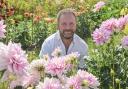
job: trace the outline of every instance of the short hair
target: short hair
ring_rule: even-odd
[[[71,14],[75,17],[76,20],[76,17],[75,10],[70,8],[65,8],[67,9],[63,9],[58,12],[57,17],[57,22],[59,22],[60,17],[64,14],[70,13]]]

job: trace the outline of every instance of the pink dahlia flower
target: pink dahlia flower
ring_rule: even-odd
[[[0,38],[4,38],[5,37],[4,33],[7,31],[5,29],[6,25],[4,25],[4,20],[1,20],[0,23]]]
[[[13,74],[17,76],[26,75],[27,73],[26,74],[26,70],[28,63],[27,58],[25,52],[21,49],[21,45],[19,44],[13,43],[11,42],[7,45],[6,45],[2,43],[0,43],[0,70],[5,70],[5,72],[3,76],[7,79],[8,76],[9,78],[9,74]]]
[[[124,36],[122,39],[121,43],[123,47],[128,47],[128,36]]]
[[[66,65],[65,60],[60,57],[59,59],[58,57],[56,58],[57,57],[53,58],[47,61],[46,66],[45,64],[45,69],[47,73],[49,73],[53,75],[60,75],[65,71],[66,67]]]
[[[98,45],[102,45],[108,41],[111,35],[111,33],[104,29],[96,29],[93,33],[92,35],[93,39],[94,42]]]
[[[62,89],[62,86],[59,80],[54,78],[48,79],[50,78],[45,78],[44,83],[42,83],[40,82],[38,86],[37,85],[36,89]]]
[[[106,3],[102,1],[98,1],[100,2],[96,2],[98,3],[94,5],[93,13],[94,12],[96,12],[100,10],[105,4]]]

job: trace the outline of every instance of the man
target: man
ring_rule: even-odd
[[[79,36],[75,34],[77,25],[76,21],[76,17],[74,11],[71,9],[65,9],[61,10],[58,14],[57,19],[57,27],[58,31],[46,39],[42,45],[42,46],[39,57],[42,58],[44,54],[48,54],[50,57],[52,53],[58,46],[61,50],[62,54],[62,56],[69,54],[73,52],[78,52],[80,55],[79,63],[78,68],[82,68],[81,69],[85,68],[86,65],[85,64],[84,57],[88,55],[88,49],[87,45],[84,40],[82,40]]]

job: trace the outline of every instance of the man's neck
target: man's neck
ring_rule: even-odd
[[[62,42],[63,42],[66,50],[66,54],[70,45],[73,40],[72,38],[70,39],[68,39],[62,38]]]

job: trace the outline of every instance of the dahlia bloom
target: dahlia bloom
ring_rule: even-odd
[[[53,51],[51,55],[54,57],[58,57],[61,56],[61,51],[59,47],[57,48]]]
[[[47,61],[46,65],[45,66],[46,73],[49,73],[53,75],[60,75],[65,71],[66,67],[66,65],[65,60],[60,57],[59,59],[58,57],[56,58],[57,57],[53,58]]]
[[[116,22],[116,28],[121,30],[124,29],[125,25],[128,23],[128,19],[127,16],[123,16],[125,17],[120,17]]]
[[[124,36],[122,39],[121,43],[123,47],[128,47],[128,36]]]
[[[9,65],[8,63],[8,67],[7,65],[9,71],[18,75],[22,75],[25,74],[27,65],[28,65],[27,57],[25,53],[21,48],[21,45],[19,44],[14,43],[10,42],[8,45],[8,49],[7,47],[8,51],[8,56],[7,54],[8,60],[7,58]]]
[[[100,29],[105,29],[112,33],[113,31],[113,29],[117,26],[115,26],[117,19],[113,18],[109,19],[105,21],[103,21],[100,27]]]
[[[93,13],[94,12],[96,12],[100,10],[105,4],[106,3],[102,1],[98,1],[100,2],[96,2],[98,3],[94,5]]]
[[[80,55],[78,52],[73,52],[67,55],[62,57],[65,61],[66,64],[66,68],[65,73],[69,70],[70,70],[74,67],[72,66],[76,66],[78,61],[78,59]]]
[[[13,43],[11,42],[7,45],[6,45],[2,43],[0,43],[0,71],[3,70],[5,70],[4,75],[3,74],[4,78],[8,79],[6,78],[10,76],[9,75],[10,73],[15,75],[18,76],[26,75],[27,73],[26,74],[26,70],[28,63],[27,58],[25,52],[21,49],[21,45],[19,44]]]
[[[13,80],[15,81],[11,81],[9,88],[9,89],[13,89],[19,86],[22,87],[23,87],[21,81],[19,80]]]
[[[3,70],[7,69],[8,63],[9,65],[7,57],[8,55],[7,56],[8,52],[7,47],[8,49],[7,45],[6,45],[1,42],[0,43],[0,71]]]
[[[85,80],[86,82],[87,83],[85,87],[87,86],[92,88],[97,89],[97,88],[100,84],[97,78],[93,75],[87,72],[82,70],[78,70],[77,74],[81,79],[84,83]]]
[[[1,20],[0,23],[0,38],[4,38],[5,37],[4,33],[7,31],[5,29],[6,25],[4,25],[4,20]]]
[[[73,52],[69,54],[65,57],[69,59],[66,60],[74,60],[79,58],[80,54],[77,52]]]
[[[94,42],[98,45],[102,45],[108,41],[111,35],[111,33],[104,29],[96,29],[93,33],[92,35],[93,39]]]
[[[22,86],[26,88],[30,86],[34,86],[38,84],[39,83],[41,78],[40,78],[39,74],[31,74],[27,76],[23,76],[20,81],[21,81],[22,85]]]
[[[44,66],[46,62],[46,61],[42,59],[37,59],[39,60],[33,60],[30,64],[29,66],[30,72],[34,71],[39,72],[44,71]]]
[[[81,77],[80,77],[76,75],[74,76],[70,76],[72,77],[68,78],[67,83],[67,87],[68,85],[69,89],[82,89],[81,84],[82,84],[82,80]]]
[[[11,81],[10,86],[10,88],[8,89],[13,89],[18,86],[22,86],[22,87],[26,88],[30,86],[33,86],[38,84],[40,79],[38,79],[38,76],[34,75],[30,75],[26,76],[23,76],[19,77],[15,80]]]
[[[36,85],[36,89],[62,89],[62,86],[59,80],[54,78],[48,79],[50,78],[45,78],[44,83],[41,83],[41,81],[37,87]]]

